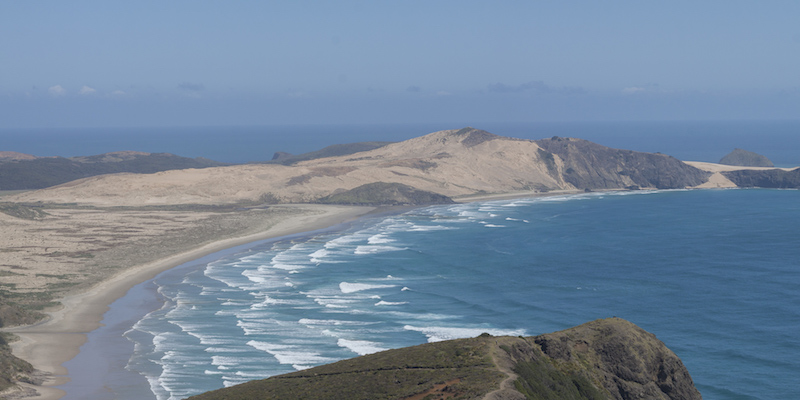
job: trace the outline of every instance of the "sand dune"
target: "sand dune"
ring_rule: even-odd
[[[169,171],[152,174],[120,174],[91,177],[47,189],[17,195],[9,200],[24,202],[76,203],[97,205],[132,206],[176,204],[209,204],[274,201],[285,203],[310,202],[338,191],[345,191],[370,182],[395,182],[453,197],[490,193],[501,193],[542,189],[562,190],[574,188],[562,180],[549,174],[546,165],[540,158],[539,147],[534,142],[501,137],[475,130],[437,132],[418,138],[353,155],[305,161],[292,166],[272,165],[249,165]]]

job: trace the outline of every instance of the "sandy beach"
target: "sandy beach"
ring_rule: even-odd
[[[37,369],[47,374],[41,386],[25,384],[25,389],[38,391],[37,399],[59,399],[67,393],[54,387],[69,381],[68,372],[62,364],[70,360],[78,354],[81,346],[86,342],[88,333],[101,326],[102,319],[110,304],[124,295],[133,286],[151,279],[161,272],[195,259],[225,249],[252,242],[321,229],[351,220],[372,211],[372,207],[327,206],[315,205],[280,206],[285,212],[267,222],[254,219],[248,228],[238,233],[232,232],[195,247],[179,246],[173,249],[173,254],[153,261],[124,268],[116,274],[85,290],[67,296],[59,301],[63,306],[57,310],[49,312],[46,320],[35,325],[6,329],[20,337],[19,341],[12,344],[13,354],[31,363]],[[259,228],[266,228],[256,232],[251,231]]]

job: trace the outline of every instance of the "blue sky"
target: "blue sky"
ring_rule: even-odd
[[[125,2],[91,1],[17,1],[0,3],[0,128],[53,127],[244,125],[303,123],[381,123],[457,121],[539,121],[799,119],[800,111],[800,1],[639,1],[490,1],[298,1],[273,2],[147,1]]]

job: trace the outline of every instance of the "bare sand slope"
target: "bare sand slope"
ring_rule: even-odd
[[[562,165],[557,157],[548,164],[542,157],[535,142],[501,137],[477,130],[465,129],[439,132],[369,151],[346,156],[306,161],[293,166],[269,165],[250,165],[170,171],[153,174],[118,174],[93,177],[42,190],[12,196],[8,200],[20,202],[78,203],[111,206],[133,206],[167,204],[211,204],[268,201],[286,203],[310,202],[338,191],[348,190],[370,182],[396,182],[453,197],[492,193],[574,189],[555,173]]]

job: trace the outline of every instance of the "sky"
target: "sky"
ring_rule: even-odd
[[[0,3],[0,128],[183,126],[243,126],[273,124],[409,123],[451,121],[575,121],[800,120],[800,2],[794,1],[508,1],[179,1],[143,1],[120,2],[98,1],[7,1]]]

